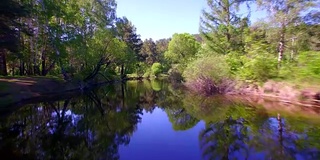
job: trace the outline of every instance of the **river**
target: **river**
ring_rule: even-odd
[[[63,97],[58,101],[44,101],[31,104],[27,104],[11,113],[0,118],[0,151],[1,159],[70,159],[145,160],[175,160],[228,159],[251,160],[274,159],[278,160],[297,159],[320,159],[320,110],[296,106],[282,105],[273,102],[257,103],[247,102],[228,97],[217,96],[207,97],[190,93],[179,86],[171,84],[165,81],[155,80],[151,81],[129,81],[124,85],[119,84],[101,87],[91,92],[83,93],[73,97]]]

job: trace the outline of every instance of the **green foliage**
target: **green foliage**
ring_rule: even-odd
[[[244,65],[243,66],[239,71],[239,75],[240,79],[245,80],[264,81],[268,80],[268,79],[277,77],[278,73],[277,66],[277,62],[276,57],[273,56],[267,53],[261,53],[258,55],[253,56],[255,57],[246,57],[248,56],[243,57],[244,61]]]
[[[141,41],[140,37],[141,36],[136,33],[136,29],[132,23],[125,17],[121,18],[118,18],[116,24],[117,35],[121,37],[121,41],[122,39],[127,45],[130,49],[132,51],[137,55],[138,55],[140,51],[143,44],[142,39]]]
[[[189,63],[187,67],[183,73],[183,75],[186,79],[187,83],[189,81],[194,81],[201,77],[211,78],[214,82],[219,83],[224,79],[226,79],[230,78],[229,66],[226,60],[225,56],[219,55],[212,55],[210,56],[204,56],[200,58],[197,59],[191,63]]]
[[[156,43],[156,47],[157,53],[162,55],[168,50],[168,46],[171,39],[162,39],[158,40],[154,43]]]
[[[144,72],[143,77],[148,78],[150,78],[152,75],[151,69],[149,67],[147,70],[146,68],[145,74]]]
[[[198,51],[200,47],[200,44],[196,41],[195,37],[187,33],[183,33],[185,34],[174,34],[171,41],[169,43],[168,50],[164,55],[166,60],[173,64],[178,64],[176,63],[182,64],[186,64],[186,63],[191,61],[194,56]]]
[[[158,57],[156,45],[154,41],[150,38],[151,39],[146,39],[143,43],[142,47],[138,56],[138,60],[141,61],[145,62],[146,64],[151,65],[155,62],[158,61],[159,57]]]
[[[176,68],[171,68],[168,72],[169,76],[169,80],[172,82],[176,82],[180,83],[180,82],[184,81],[184,79],[181,72]]]
[[[304,80],[309,79],[313,79],[320,80],[320,52],[309,51],[307,52],[303,52],[298,55],[297,60],[296,74],[298,78],[299,79]]]
[[[281,65],[281,68],[279,70],[278,78],[285,80],[295,79],[296,78],[294,72],[295,74],[296,62],[284,61],[283,62]]]
[[[221,54],[226,54],[232,51],[243,51],[243,41],[242,34],[245,28],[247,28],[249,23],[249,19],[245,18],[241,19],[239,15],[239,6],[243,3],[247,2],[249,0],[218,0],[214,1],[210,0],[207,0],[208,9],[202,11],[200,30],[202,36],[205,41],[214,52]]]
[[[160,91],[162,88],[161,84],[162,86],[162,83],[161,82],[155,79],[153,80],[151,80],[151,86],[154,91]]]
[[[135,69],[135,73],[139,76],[137,77],[142,77],[148,68],[148,65],[143,62],[138,62],[136,65]]]
[[[230,68],[230,72],[233,76],[237,76],[239,71],[243,65],[244,64],[242,56],[235,52],[236,53],[231,53],[227,55],[226,56],[226,61],[228,64]]]
[[[161,73],[162,73],[162,65],[160,63],[156,62],[155,64],[154,62],[151,68],[151,70],[152,74],[156,75],[156,76]]]

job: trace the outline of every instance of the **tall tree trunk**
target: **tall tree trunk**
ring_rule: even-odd
[[[121,67],[121,79],[125,78],[124,71],[124,64],[122,64]]]
[[[48,68],[49,69],[43,68],[42,72],[42,76],[46,76],[50,70],[51,71],[54,67],[56,62],[55,59],[50,65]],[[45,59],[43,62],[45,63]],[[45,65],[44,64],[44,66],[45,66]]]
[[[278,51],[279,49],[278,56],[278,67],[280,68],[282,60],[283,60],[283,58],[285,47],[285,32],[286,30],[285,25],[283,22],[281,26],[280,37],[279,46]]]
[[[46,61],[45,57],[44,52],[40,53],[42,54],[41,57],[41,62],[42,72],[42,76],[45,76],[46,74]]]
[[[15,74],[15,66],[13,66],[12,69],[12,76],[16,75]]]
[[[7,72],[6,61],[6,53],[5,49],[1,48],[3,49],[0,49],[0,75],[7,76]]]
[[[24,74],[24,63],[22,59],[20,59],[20,67],[19,68],[20,76],[23,76]]]

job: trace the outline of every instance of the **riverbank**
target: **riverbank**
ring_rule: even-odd
[[[13,77],[7,77],[3,78],[0,78],[0,100],[1,108],[27,100],[32,99],[39,97],[51,95],[55,95],[61,93],[70,91],[75,90],[77,86],[69,84],[63,80],[58,78],[53,77],[47,78],[49,77],[21,77],[17,78]]]
[[[308,84],[298,84],[287,82],[270,80],[264,83],[252,83],[254,82],[249,83],[241,82],[237,82],[229,80],[226,80],[218,84],[214,83],[211,79],[207,78],[199,78],[198,80],[191,83],[185,83],[185,86],[191,90],[200,94],[203,94],[208,96],[216,94],[234,95],[238,96],[247,97],[249,96],[269,99],[273,101],[277,101],[287,103],[298,105],[309,106],[320,106],[320,85]]]
[[[62,97],[67,97],[71,95],[77,94],[79,91],[88,89],[91,87],[93,87],[107,83],[112,83],[110,82],[100,82],[92,84],[82,84],[74,82],[67,82],[62,79],[55,77],[42,77],[8,77],[0,78],[0,109],[5,110],[12,107],[19,106],[20,103],[26,103],[39,100],[37,99],[56,99]]]
[[[249,96],[254,96],[263,97],[277,101],[281,101],[281,102],[307,106],[320,106],[320,86],[313,85],[295,84],[287,82],[281,82],[283,81],[277,82],[278,81],[269,80],[261,85],[255,84],[244,85],[244,86],[238,88],[236,92],[236,94],[244,95]]]

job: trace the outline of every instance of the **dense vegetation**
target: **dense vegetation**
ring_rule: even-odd
[[[171,38],[157,40],[147,39],[142,41],[133,24],[125,17],[116,17],[116,0],[70,0],[62,2],[55,0],[25,0],[5,0],[0,6],[1,17],[0,70],[0,74],[4,76],[11,75],[29,76],[38,75],[42,76],[51,75],[56,76],[62,74],[65,80],[79,80],[88,81],[94,79],[99,75],[105,79],[112,79],[116,77],[126,78],[128,75],[136,77],[152,77],[168,74],[173,81],[186,81],[189,86],[195,87],[208,84],[214,85],[213,90],[222,92],[235,82],[264,82],[271,79],[299,82],[306,81],[312,83],[320,81],[320,23],[319,18],[320,12],[316,9],[319,5],[319,1],[315,0],[302,1],[298,0],[223,0],[207,1],[208,6],[201,17],[200,35],[192,35],[187,33],[175,34]],[[240,5],[246,5],[249,9],[254,3],[261,10],[268,11],[268,17],[254,24],[250,24],[250,13],[245,16],[239,12]]]

